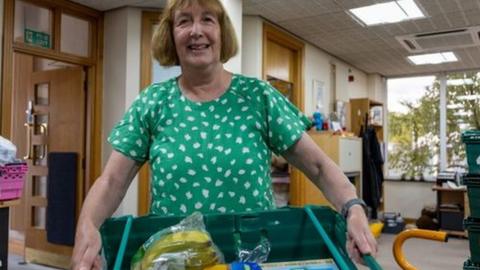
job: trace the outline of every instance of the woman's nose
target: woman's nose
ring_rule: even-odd
[[[191,30],[190,36],[195,37],[201,36],[202,34],[201,24],[198,22],[193,22]]]

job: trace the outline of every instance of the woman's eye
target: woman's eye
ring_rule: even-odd
[[[205,16],[204,21],[209,22],[214,22],[215,20],[211,17],[206,17]]]
[[[189,21],[186,19],[181,19],[177,20],[177,21],[176,25],[183,25],[187,23]]]

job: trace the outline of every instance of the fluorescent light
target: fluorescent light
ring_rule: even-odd
[[[439,64],[449,62],[453,62],[458,61],[458,60],[453,52],[441,52],[443,53],[439,53],[425,54],[408,56],[409,60],[416,65],[433,64]]]
[[[454,53],[452,52],[443,52],[445,53],[441,53],[444,58],[445,58],[446,62],[453,62],[457,61],[457,59]]]
[[[409,19],[416,19],[425,17],[423,13],[413,0],[400,0],[402,1],[397,1],[397,3],[401,8],[407,15]]]
[[[357,18],[364,24],[368,26],[380,24],[394,23],[402,21],[422,18],[426,17],[416,4],[414,0],[396,0],[389,2],[376,4],[352,9],[349,10],[350,14],[351,14]]]

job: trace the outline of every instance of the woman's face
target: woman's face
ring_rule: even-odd
[[[196,3],[195,4],[175,11],[173,23],[173,35],[177,53],[179,60],[181,66],[189,66],[197,68],[204,68],[210,65],[218,64],[220,61],[220,52],[221,48],[220,27],[217,16],[210,11]]]

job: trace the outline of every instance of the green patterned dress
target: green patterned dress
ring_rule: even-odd
[[[271,152],[281,154],[296,142],[311,122],[280,93],[266,82],[257,79],[234,74],[228,90],[219,98],[206,102],[194,102],[183,96],[179,88],[176,77],[164,82],[149,85],[137,98],[121,120],[113,129],[108,140],[115,150],[132,159],[141,163],[149,160],[152,172],[151,185],[151,213],[166,215],[183,215],[198,211],[205,213],[218,212],[222,213],[264,210],[275,208],[270,174]]]

